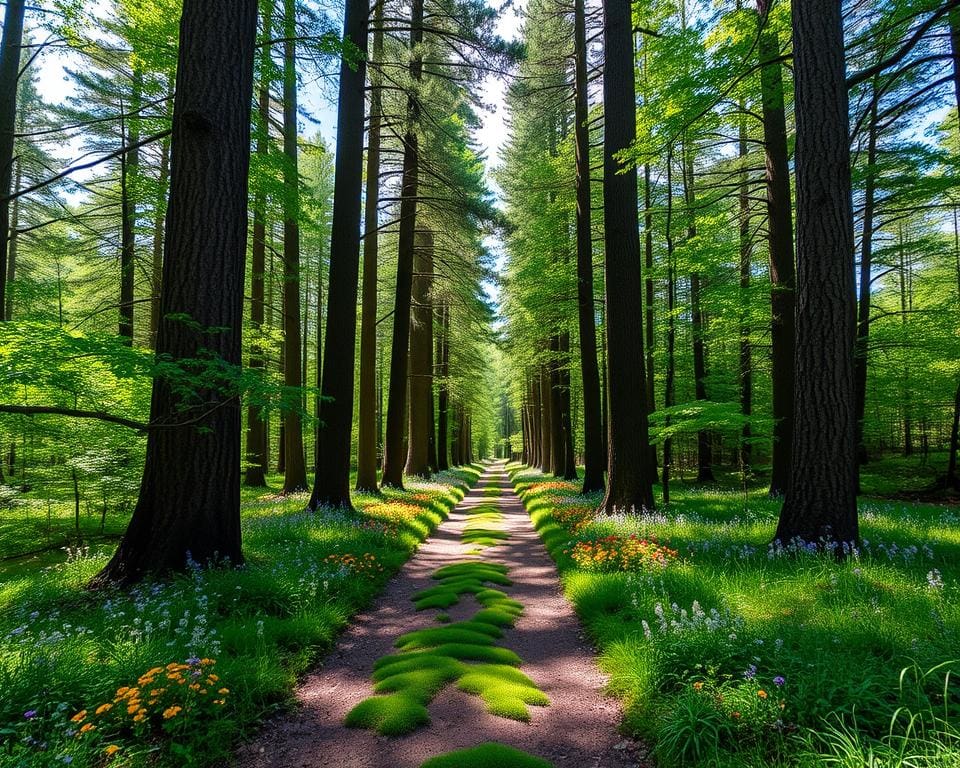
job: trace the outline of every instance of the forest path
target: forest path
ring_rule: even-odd
[[[490,464],[479,482],[396,576],[371,608],[357,616],[320,667],[306,678],[296,692],[298,709],[267,722],[258,737],[239,752],[237,764],[246,767],[418,768],[425,759],[444,753],[494,740],[548,759],[558,768],[627,768],[632,765],[624,749],[616,749],[621,711],[617,703],[603,694],[604,680],[583,637],[578,620],[560,590],[556,568],[542,544],[501,463]],[[530,707],[531,721],[524,723],[489,714],[480,698],[446,686],[429,706],[431,723],[406,736],[386,737],[366,729],[344,727],[344,718],[357,703],[374,694],[371,676],[375,660],[396,651],[392,644],[403,633],[438,626],[435,609],[417,611],[411,598],[418,591],[438,584],[430,577],[441,566],[473,559],[507,565],[513,585],[499,588],[524,605],[524,613],[497,644],[515,651],[524,660],[520,669],[551,699],[548,707]],[[496,525],[510,536],[503,544],[471,556],[472,545],[460,542],[472,508],[495,503],[504,517]],[[454,622],[470,618],[480,606],[471,595],[464,595],[459,603],[446,611]],[[500,488],[500,496],[484,496],[491,485]]]

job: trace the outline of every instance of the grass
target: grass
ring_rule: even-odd
[[[862,546],[858,556],[841,563],[813,553],[783,553],[768,549],[780,507],[759,489],[745,493],[677,486],[671,506],[646,517],[620,516],[592,519],[599,498],[578,496],[578,486],[514,467],[511,474],[536,527],[560,569],[565,591],[598,648],[612,691],[625,701],[625,730],[651,742],[662,766],[874,766],[878,768],[937,768],[960,764],[960,688],[955,679],[960,670],[960,516],[954,508],[865,499],[861,503]],[[621,549],[641,542],[668,552],[663,563],[641,558],[625,570],[624,560],[582,557],[600,546]]]
[[[283,498],[271,492],[244,490],[243,523],[246,563],[243,568],[207,570],[198,566],[191,574],[165,582],[147,583],[128,591],[89,593],[83,586],[105,563],[113,543],[102,542],[6,561],[0,585],[0,764],[31,768],[54,765],[198,766],[230,761],[236,742],[269,713],[288,704],[297,679],[327,650],[352,615],[379,593],[386,581],[461,498],[480,473],[475,468],[438,475],[432,482],[410,481],[407,492],[357,497],[358,514],[329,511],[303,513],[306,497]],[[0,520],[0,552],[29,551],[44,546],[48,534],[28,525],[20,531],[7,515]]]
[[[397,736],[409,733],[430,723],[427,706],[443,688],[454,682],[460,691],[480,697],[491,714],[526,722],[530,719],[529,706],[549,706],[549,700],[533,681],[517,669],[523,661],[514,652],[495,643],[523,612],[523,606],[499,590],[488,588],[487,584],[510,586],[508,568],[501,564],[472,560],[441,567],[432,575],[440,584],[417,593],[412,598],[418,610],[449,607],[458,603],[463,595],[471,593],[482,607],[472,619],[452,623],[448,614],[440,613],[436,618],[444,625],[412,631],[401,636],[393,644],[400,651],[375,661],[373,675],[375,696],[367,698],[352,709],[345,719],[346,726],[366,728],[387,736]],[[484,496],[493,496],[487,488]]]
[[[540,758],[502,744],[490,742],[472,748],[455,751],[432,758],[423,763],[421,768],[553,768],[552,764]]]

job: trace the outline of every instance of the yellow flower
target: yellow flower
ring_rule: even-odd
[[[219,694],[224,695],[229,694],[229,689],[224,687],[225,688],[220,688],[218,691]]]
[[[212,682],[216,682],[220,681],[218,676],[214,674],[210,674],[209,676],[208,674],[208,679]]]
[[[119,688],[116,693],[117,696],[120,697],[124,696],[130,689],[126,686]]]
[[[110,710],[114,706],[109,703],[104,703],[98,707],[95,711],[95,715],[100,715]]]
[[[216,664],[216,660],[207,658],[205,658],[200,661],[201,666],[215,665]]]
[[[200,685],[197,683],[192,683],[189,687],[190,690],[196,691],[200,689]]]
[[[107,756],[111,756],[120,750],[119,746],[114,744],[110,744],[103,750]]]
[[[96,726],[90,723],[85,723],[80,729],[80,733],[86,733],[95,730]]]
[[[207,693],[207,689],[203,688],[199,690],[199,694],[204,695]]]
[[[702,681],[698,681],[693,684],[693,686],[694,690],[698,691],[702,690],[703,686],[703,682]]]
[[[146,720],[146,715],[142,713],[136,715],[133,719],[134,722],[138,723],[142,722]]]
[[[163,718],[168,720],[178,715],[183,709],[179,706],[172,706],[163,711]]]
[[[766,699],[768,695],[765,690],[759,690],[757,693],[758,697],[762,699]]]
[[[78,723],[84,720],[87,714],[87,710],[84,709],[74,715],[71,719],[72,722]]]
[[[127,709],[127,713],[131,715],[135,714],[139,711],[140,707],[140,701],[133,701],[128,704]]]

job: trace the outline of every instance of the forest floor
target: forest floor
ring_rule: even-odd
[[[401,571],[371,609],[357,616],[320,668],[309,675],[297,691],[299,708],[266,724],[259,738],[241,750],[240,764],[249,768],[283,766],[291,768],[319,766],[417,768],[427,759],[449,751],[496,741],[549,760],[556,767],[614,768],[637,765],[637,746],[617,735],[622,713],[616,702],[603,694],[606,680],[597,669],[593,651],[585,642],[575,614],[561,593],[556,568],[539,539],[524,508],[509,483],[502,464],[492,464],[476,486]],[[466,561],[505,565],[510,584],[498,587],[524,608],[514,627],[505,627],[499,645],[516,653],[522,661],[518,669],[549,698],[549,704],[512,714],[529,722],[491,714],[486,695],[471,696],[450,685],[437,685],[428,692],[429,722],[404,735],[386,736],[364,727],[348,728],[344,723],[351,710],[375,692],[371,677],[378,659],[392,654],[397,639],[409,632],[446,626],[455,630],[484,604],[468,594],[445,611],[417,610],[412,597],[435,584],[437,569]],[[477,544],[472,514],[484,511],[486,541]],[[375,697],[386,704],[389,696]],[[410,658],[402,652],[395,658]]]

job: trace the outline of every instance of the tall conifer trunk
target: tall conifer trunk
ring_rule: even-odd
[[[409,93],[407,103],[406,130],[403,141],[404,151],[401,194],[397,273],[387,417],[382,484],[402,489],[405,458],[403,434],[406,419],[409,358],[409,330],[411,310],[419,171],[419,146],[418,127],[420,112],[419,93]],[[411,53],[410,70],[411,79],[415,85],[421,81],[423,67],[421,45],[423,37],[423,0],[412,0],[410,46]]]
[[[350,493],[350,472],[356,333],[356,307],[358,290],[362,184],[363,180],[363,134],[369,4],[364,0],[347,0],[344,21],[344,38],[351,41],[361,53],[359,61],[351,63],[345,57],[341,60],[339,92],[333,211],[327,308],[327,320],[324,347],[320,419],[323,425],[321,429],[313,490],[309,504],[311,510],[323,505],[352,508]]]
[[[172,141],[171,182],[163,274],[162,317],[157,340],[157,353],[189,367],[206,349],[231,366],[240,367],[247,219],[247,193],[257,0],[185,0],[182,14]],[[150,422],[159,426],[148,435],[145,466],[138,500],[130,524],[113,558],[94,580],[94,585],[134,582],[149,574],[186,569],[189,559],[202,563],[214,559],[242,563],[240,523],[240,402],[234,393],[211,386],[195,393],[199,406],[188,402],[168,378],[156,378],[153,383]]]
[[[365,198],[362,290],[362,315],[360,340],[359,420],[357,457],[358,467],[356,487],[358,491],[373,492],[378,491],[376,415],[378,408],[376,390],[378,269],[379,251],[379,183],[382,106],[382,78],[378,68],[383,60],[383,7],[385,0],[376,0],[374,12],[374,27],[372,60],[370,68],[370,109],[367,137],[366,191]]]
[[[635,166],[621,167],[619,154],[633,145],[636,137],[635,80],[630,0],[604,0],[604,76],[603,87],[605,111],[604,154],[604,209],[606,276],[605,282],[609,409],[608,430],[608,478],[606,494],[600,508],[605,512],[651,510],[654,506],[652,484],[648,469],[649,434],[646,401],[645,362],[642,320],[636,310],[642,303],[638,220],[637,174]]]
[[[409,476],[426,477],[430,476],[429,446],[430,434],[433,430],[432,409],[432,372],[431,368],[432,322],[431,288],[433,267],[433,234],[428,230],[417,231],[414,259],[414,276],[412,288],[412,308],[410,325],[409,364],[408,452],[404,472]]]
[[[854,239],[850,176],[849,121],[841,0],[808,0],[793,5],[794,59],[796,97],[797,259],[797,294],[793,468],[775,539],[784,544],[798,538],[806,542],[833,541],[836,554],[842,554],[839,544],[858,540],[855,388],[853,370],[855,331]]]
[[[8,250],[10,237],[10,202],[8,198],[11,193],[13,175],[15,134],[18,88],[23,36],[25,5],[24,0],[7,0],[2,37],[0,41],[0,320],[5,319]]]
[[[284,382],[288,388],[300,388],[303,384],[301,361],[300,246],[299,217],[300,213],[298,159],[298,113],[296,55],[296,0],[284,0],[284,164],[284,202],[283,291],[282,295],[284,322]],[[303,492],[307,487],[301,414],[292,408],[284,413],[284,430],[285,462],[283,493]]]
[[[774,420],[770,496],[777,497],[786,493],[792,467],[794,381],[793,366],[795,343],[795,276],[792,207],[788,150],[780,49],[776,31],[770,28],[766,14],[766,0],[759,0],[761,29],[759,41],[759,57],[761,64],[761,93],[766,164],[766,195],[771,288],[771,342],[772,408]]]
[[[584,460],[585,470],[582,488],[584,494],[604,489],[603,443],[600,380],[597,352],[596,318],[594,294],[589,132],[588,121],[588,87],[585,0],[574,0],[575,85],[575,124],[574,129],[576,164],[576,228],[578,319],[583,397],[584,427]]]

